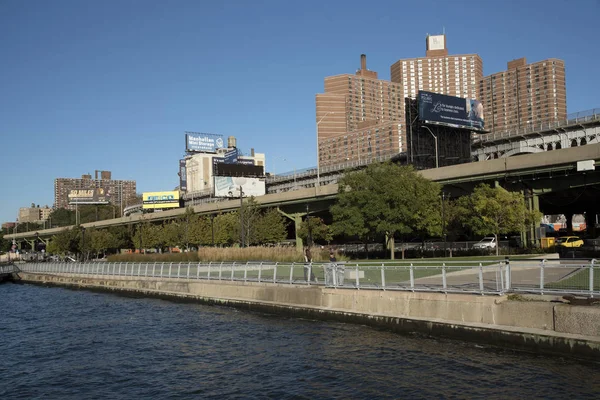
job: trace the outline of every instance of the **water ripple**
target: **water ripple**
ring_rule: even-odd
[[[55,288],[8,284],[0,286],[0,296],[3,306],[0,312],[0,399],[106,399],[156,398],[165,399],[315,399],[382,398],[449,399],[563,398],[590,399],[600,397],[600,366],[596,364],[499,349],[457,341],[431,339],[417,335],[403,336],[362,326],[282,317],[218,307]]]

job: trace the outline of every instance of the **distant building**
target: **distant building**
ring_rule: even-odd
[[[514,131],[525,128],[534,128],[546,123],[564,121],[567,117],[565,66],[564,61],[557,59],[548,59],[527,65],[526,58],[521,58],[508,62],[507,70],[484,77],[480,83],[479,98],[484,107],[486,130],[494,132]]]
[[[182,182],[179,189],[186,194],[185,198],[189,199],[193,196],[201,197],[214,194],[214,182],[215,170],[220,167],[224,168],[226,154],[233,150],[237,150],[235,137],[229,137],[228,141],[227,148],[216,148],[214,152],[197,152],[186,156],[182,161],[185,171],[185,189]],[[262,171],[259,175],[264,175],[265,159],[265,154],[261,153],[256,153],[251,148],[250,155],[246,156],[240,154],[236,152],[236,158],[235,165],[243,170],[243,166],[257,166]],[[236,171],[232,171],[233,176]],[[232,166],[231,168],[237,168]]]
[[[362,54],[361,59],[361,68],[354,74],[345,74],[327,77],[324,81],[324,93],[316,94],[316,117],[320,167],[346,163],[366,163],[376,160],[388,158],[393,155],[404,151],[405,133],[402,129],[404,121],[404,99],[402,93],[402,85],[389,81],[378,79],[377,72],[367,70],[366,55]]]
[[[138,202],[136,198],[136,181],[130,180],[113,180],[110,171],[95,171],[94,179],[90,174],[82,175],[82,178],[56,178],[54,186],[55,198],[54,208],[64,208],[74,210],[76,206],[73,201],[69,201],[69,194],[73,198],[78,195],[78,200],[89,193],[89,201],[77,201],[80,204],[93,204],[99,194],[102,196],[102,200],[119,207],[126,207],[134,203]],[[99,177],[98,172],[101,173]]]
[[[36,206],[33,203],[31,207],[21,207],[19,210],[19,214],[18,221],[21,223],[29,222],[32,223],[37,223],[42,221],[47,220],[53,209],[46,206],[42,207]]]
[[[483,75],[483,62],[478,54],[469,54],[449,55],[446,43],[446,34],[440,35],[427,35],[426,40],[426,56],[420,58],[402,59],[394,63],[391,67],[391,81],[401,84],[403,97],[415,98],[420,90],[428,91],[457,97],[477,99],[479,94],[478,88]]]
[[[12,229],[16,226],[16,222],[4,222],[1,226],[1,228],[7,230]]]

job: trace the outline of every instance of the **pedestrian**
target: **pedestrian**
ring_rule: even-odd
[[[316,278],[315,278],[313,269],[312,268],[312,257],[310,249],[310,247],[306,246],[304,252],[305,263],[304,268],[304,280],[308,282],[309,276],[309,271],[310,273],[310,280],[316,282]]]
[[[331,263],[335,263],[337,261],[336,259],[334,250],[331,248],[330,247],[329,256],[329,260]]]

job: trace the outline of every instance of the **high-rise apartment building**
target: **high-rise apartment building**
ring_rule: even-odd
[[[388,81],[379,79],[376,72],[368,70],[366,64],[366,57],[363,53],[361,57],[361,67],[355,75],[347,74],[326,77],[324,83],[324,93],[316,94],[316,117],[320,166],[333,165],[353,161],[362,162],[389,157],[403,151],[402,125],[404,120],[404,102],[401,85]]]
[[[109,202],[117,206],[121,206],[125,207],[136,203],[136,181],[130,180],[112,180],[110,171],[97,171],[94,178],[89,174],[84,175],[80,178],[56,178],[54,186],[55,194],[55,199],[54,208],[64,208],[74,210],[76,205],[69,204],[69,195],[72,190],[89,191],[94,191],[101,188]],[[101,172],[99,179],[98,172]]]
[[[539,126],[540,124],[565,120],[567,116],[566,97],[565,68],[564,61],[556,59],[549,59],[527,65],[525,57],[508,62],[507,70],[484,77],[480,83],[478,99],[483,103],[486,129],[492,132],[514,131],[518,129]]]
[[[426,40],[426,57],[420,58],[402,59],[394,63],[391,67],[391,81],[402,85],[404,97],[415,98],[420,90],[428,91],[452,96],[477,99],[479,94],[479,84],[483,76],[483,63],[478,54],[449,55],[446,44],[446,39],[445,35],[427,35]]]

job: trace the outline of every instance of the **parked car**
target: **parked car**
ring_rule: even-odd
[[[561,236],[555,240],[555,244],[556,246],[565,247],[579,247],[583,246],[584,242],[582,239],[576,236]]]
[[[473,245],[474,250],[475,249],[486,249],[491,250],[496,248],[496,239],[497,238],[489,236],[491,237],[485,237],[478,242]]]

